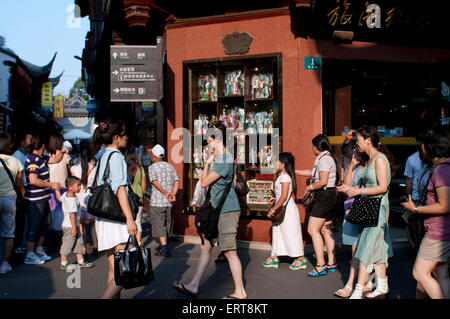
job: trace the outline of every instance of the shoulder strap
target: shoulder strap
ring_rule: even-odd
[[[228,196],[229,193],[232,185],[234,181],[234,175],[233,173],[233,177],[230,182],[227,186],[223,193],[221,198],[216,209],[220,212],[225,201]],[[234,170],[234,163],[233,165],[233,172]]]
[[[5,169],[11,181],[13,188],[16,192],[17,193],[16,189],[15,188],[15,183],[11,173],[5,162],[0,157],[0,161]]]
[[[109,175],[110,170],[109,167],[109,163],[111,156],[115,153],[119,153],[118,151],[114,151],[110,153],[107,159],[107,162],[105,168],[104,174],[102,179],[105,183]],[[97,180],[100,168],[101,160],[103,158],[103,154],[102,156],[98,161],[96,173],[94,180],[93,187],[96,187],[97,185]]]

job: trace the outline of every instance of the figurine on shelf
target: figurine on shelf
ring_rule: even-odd
[[[238,128],[242,129],[243,131],[244,127],[245,112],[244,108],[239,108],[238,113]]]
[[[259,156],[260,168],[265,167],[266,161],[266,152],[264,148],[261,148],[259,154]]]
[[[203,147],[202,157],[203,161],[203,163],[206,163],[209,157],[209,149],[208,145],[207,145]]]
[[[205,115],[203,115],[202,126],[202,134],[206,134],[208,128],[209,120],[208,122],[208,117]]]
[[[198,119],[194,120],[194,134],[199,135],[203,134],[202,133],[202,126],[203,122],[202,119],[202,115],[199,115]]]
[[[217,79],[214,75],[210,74],[211,75],[200,75],[198,80],[199,98],[200,101],[216,101],[217,97]]]
[[[234,95],[243,95],[244,89],[244,79],[241,70],[237,70],[237,71],[226,72],[225,75],[224,84],[224,94],[225,96]]]
[[[249,157],[250,163],[253,165],[250,167],[254,168],[256,167],[257,161],[257,153],[255,148],[253,147],[250,152],[249,155]]]
[[[215,76],[211,76],[212,81],[211,82],[211,100],[213,101],[217,101],[217,78]]]
[[[267,146],[266,164],[268,166],[265,166],[271,168],[273,167],[272,163],[273,164],[272,158],[273,154],[272,147],[271,145],[269,146]]]
[[[209,126],[210,128],[212,127],[216,127],[218,123],[218,120],[216,115],[214,114],[210,116],[212,117],[211,118],[209,122]]]
[[[238,153],[238,157],[237,162],[240,164],[244,164],[245,162],[245,145],[241,144],[242,145],[239,145]]]
[[[197,164],[202,164],[202,157],[201,146],[200,148],[196,148],[194,151],[193,155],[194,159],[194,163]]]

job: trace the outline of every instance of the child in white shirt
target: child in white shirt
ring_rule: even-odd
[[[61,258],[61,269],[68,269],[68,255],[72,252],[76,254],[77,260],[77,265],[80,267],[88,268],[94,265],[83,260],[83,249],[84,245],[80,230],[80,204],[76,194],[80,192],[81,188],[81,182],[79,178],[71,176],[67,178],[65,183],[67,190],[62,196],[59,191],[56,191],[57,199],[62,202],[62,208],[64,215],[64,219],[62,224],[63,236],[60,252]]]

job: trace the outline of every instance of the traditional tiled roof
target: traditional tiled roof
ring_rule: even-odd
[[[36,77],[47,76],[50,74],[52,67],[56,57],[57,53],[55,53],[53,57],[49,63],[47,65],[43,66],[37,66],[31,63],[24,60],[17,56],[17,64],[24,68],[28,74],[32,77]]]

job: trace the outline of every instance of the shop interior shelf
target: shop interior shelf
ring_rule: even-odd
[[[217,101],[192,101],[193,104],[211,104],[216,105]]]
[[[218,96],[219,99],[229,99],[227,98],[233,99],[238,98],[238,99],[240,98],[244,98],[244,95],[229,95],[227,96]]]
[[[271,99],[246,99],[247,102],[271,102],[273,101],[272,97]]]

